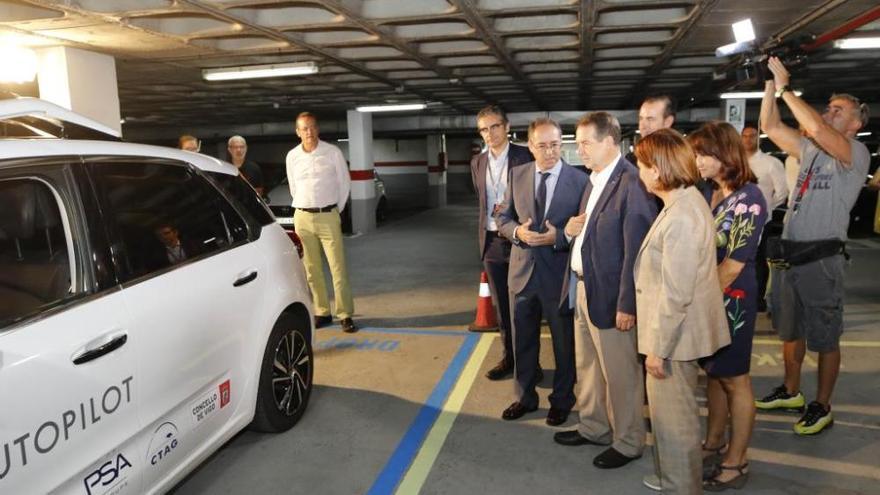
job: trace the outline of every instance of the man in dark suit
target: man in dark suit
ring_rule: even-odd
[[[479,225],[478,236],[481,260],[488,277],[491,294],[497,312],[503,349],[502,359],[486,375],[489,380],[498,380],[508,377],[513,373],[514,365],[507,278],[511,245],[510,241],[499,234],[495,217],[502,205],[507,187],[510,171],[523,164],[533,161],[532,155],[526,147],[510,143],[508,137],[510,127],[505,111],[493,105],[483,108],[477,115],[477,128],[487,147],[486,151],[475,156],[471,161],[472,180],[479,199]]]
[[[500,233],[513,242],[510,260],[508,284],[513,304],[513,335],[517,400],[503,412],[502,419],[513,420],[538,409],[538,397],[536,390],[541,319],[547,319],[551,331],[556,368],[554,373],[553,390],[549,397],[551,406],[545,422],[555,427],[565,421],[575,401],[573,389],[575,380],[572,312],[566,303],[560,306],[560,296],[567,268],[569,242],[565,239],[563,230],[567,221],[576,214],[587,180],[586,176],[561,160],[561,128],[550,118],[538,118],[529,125],[529,148],[535,157],[535,163],[515,168],[511,172],[504,205],[498,216]]]
[[[657,214],[655,203],[639,179],[638,169],[620,154],[621,131],[618,119],[606,112],[595,112],[585,116],[577,123],[576,136],[578,154],[592,172],[580,204],[578,215],[569,220],[565,228],[566,238],[572,242],[569,272],[563,294],[570,296],[575,308],[575,345],[578,394],[579,423],[577,429],[555,434],[554,441],[564,445],[611,445],[594,459],[594,465],[601,468],[620,467],[641,456],[646,433],[643,415],[644,381],[637,348],[633,265],[643,240]]]

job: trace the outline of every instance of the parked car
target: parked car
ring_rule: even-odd
[[[291,205],[292,201],[287,176],[281,182],[269,192],[268,201],[270,208],[277,218],[278,222],[288,230],[293,230],[293,220],[294,210]],[[373,182],[375,190],[376,206],[375,214],[377,223],[386,219],[389,209],[389,203],[387,199],[385,184],[374,169]],[[346,232],[351,232],[350,199],[341,214],[342,230]]]
[[[118,142],[113,130],[48,103],[32,99],[0,101],[0,132],[17,138],[0,140],[0,455],[0,493],[140,494],[166,492],[238,431],[248,426],[263,431],[284,431],[296,424],[306,410],[312,388],[312,310],[297,238],[288,236],[232,165],[204,155],[172,149]],[[97,136],[104,140],[58,139],[51,136]]]

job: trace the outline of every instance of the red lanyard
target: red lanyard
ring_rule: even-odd
[[[810,182],[812,177],[816,160],[818,158],[819,152],[814,155],[809,168],[805,178],[800,187],[797,195],[794,200],[792,207],[792,212],[797,212],[800,204],[809,187]]]

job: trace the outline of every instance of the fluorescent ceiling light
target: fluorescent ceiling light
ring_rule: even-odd
[[[857,136],[862,137],[864,137],[872,135],[872,132],[870,131],[864,131],[866,132],[861,132],[857,133]]]
[[[837,40],[833,43],[835,48],[844,49],[875,49],[880,48],[880,37],[863,37],[861,38],[849,38]]]
[[[748,42],[755,39],[755,34],[751,19],[746,19],[732,24],[732,28],[734,32],[735,39],[737,43]]]
[[[233,67],[210,69],[203,69],[202,74],[204,79],[210,81],[221,81],[262,78],[291,76],[315,74],[319,70],[317,65],[313,62],[273,64]]]
[[[759,99],[764,97],[764,91],[749,91],[747,92],[731,92],[723,93],[719,95],[721,99]],[[802,91],[798,90],[793,91],[795,95],[800,96],[802,95]]]
[[[426,104],[422,103],[412,103],[410,104],[396,104],[384,105],[362,106],[357,107],[356,110],[360,112],[383,112],[404,111],[421,110],[426,108]]]
[[[35,52],[30,49],[13,45],[0,45],[0,60],[4,60],[0,67],[0,82],[20,84],[33,81],[37,72],[37,58]]]

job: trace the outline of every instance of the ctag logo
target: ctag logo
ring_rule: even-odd
[[[219,385],[220,401],[220,409],[227,405],[230,401],[230,380],[227,380]]]
[[[152,466],[156,465],[171,455],[178,445],[178,429],[174,423],[170,422],[164,422],[156,429],[150,443],[147,455],[147,459]]]
[[[110,460],[101,465],[99,468],[89,474],[83,481],[88,495],[93,495],[93,489],[96,487],[105,487],[113,483],[119,479],[124,469],[132,467],[131,463],[127,460],[123,454],[119,453],[114,460]],[[119,482],[126,480],[123,477]]]

